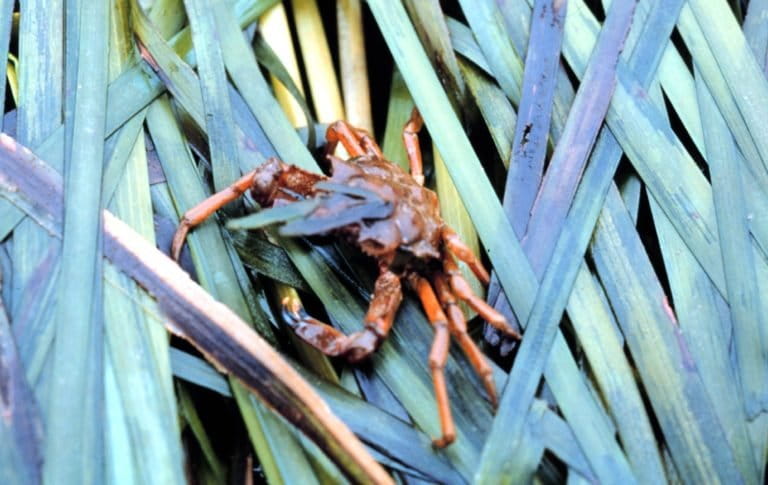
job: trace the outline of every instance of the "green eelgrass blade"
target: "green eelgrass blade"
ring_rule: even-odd
[[[216,455],[212,445],[192,399],[184,384],[180,383],[176,387],[177,393],[179,397],[179,405],[180,411],[196,439],[203,453],[203,455],[215,478],[220,483],[226,480],[223,465]],[[222,385],[229,391],[226,381],[222,379]]]
[[[36,399],[25,375],[23,364],[19,358],[10,324],[4,307],[0,302],[0,410],[5,418],[0,421],[0,437],[4,444],[0,449],[0,480],[6,483],[40,483],[42,472],[42,424]]]
[[[233,117],[228,92],[227,81],[221,49],[218,39],[221,35],[210,12],[206,7],[218,8],[226,2],[222,0],[213,1],[211,5],[203,0],[184,0],[191,28],[195,50],[195,56],[198,62],[198,73],[205,115],[205,130],[208,136],[208,144],[213,176],[213,185],[216,191],[222,191],[239,177],[239,165]]]
[[[44,475],[47,481],[64,481],[76,483],[98,483],[103,481],[103,454],[101,428],[103,386],[100,380],[103,369],[101,351],[103,347],[101,302],[102,282],[99,248],[101,213],[101,179],[104,155],[107,83],[108,13],[105,2],[97,2],[87,7],[69,5],[76,10],[67,16],[79,16],[77,79],[73,114],[66,121],[72,132],[71,149],[67,155],[64,186],[67,195],[64,211],[65,236],[62,243],[62,260],[58,301],[78,303],[58,305],[56,335],[54,343],[51,396],[55,396],[56,405],[48,409],[46,452]]]
[[[611,190],[607,198],[595,236],[592,253],[600,276],[622,329],[674,458],[675,464],[686,479],[694,483],[716,477],[726,483],[738,482],[744,479],[735,465],[733,451],[727,444],[723,428],[716,424],[717,418],[686,344],[676,324],[676,320],[642,246],[633,224],[616,191]]]
[[[393,68],[386,123],[381,145],[382,151],[386,159],[398,165],[405,170],[409,170],[409,164],[404,144],[402,138],[403,128],[407,122],[412,112],[414,104],[402,77],[397,68]]]
[[[405,0],[405,5],[409,12],[414,25],[436,70],[442,73],[441,81],[457,113],[461,114],[465,113],[467,92],[465,83],[460,70],[455,52],[451,45],[445,18],[440,6],[440,2],[436,0]]]
[[[538,0],[535,5],[521,91],[521,96],[511,158],[505,186],[503,204],[518,237],[522,238],[542,179],[555,91],[557,67],[559,63],[564,21],[567,5],[553,0]]]
[[[493,74],[502,89],[513,104],[519,105],[523,78],[523,63],[514,48],[511,40],[507,34],[499,8],[492,0],[479,0],[473,1],[459,0],[464,14],[467,19],[476,39]]]

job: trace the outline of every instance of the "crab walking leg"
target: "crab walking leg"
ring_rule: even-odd
[[[474,293],[468,283],[463,277],[456,263],[450,255],[446,254],[443,261],[444,270],[449,280],[451,288],[455,296],[464,301],[492,326],[498,329],[507,335],[519,339],[520,337],[519,333],[509,326],[504,316],[497,311]]]
[[[334,153],[339,141],[351,157],[356,157],[368,154],[377,158],[383,158],[382,152],[371,136],[364,130],[351,126],[346,122],[341,120],[333,123],[329,126],[326,132],[326,139],[327,143],[325,151],[326,158]]]
[[[426,314],[435,330],[435,334],[429,357],[429,364],[432,376],[442,434],[440,438],[433,440],[433,446],[440,448],[444,447],[456,440],[455,428],[450,409],[445,380],[444,369],[447,359],[450,341],[447,319],[429,282],[424,278],[413,275],[410,281],[419,296]]]
[[[424,181],[422,155],[418,134],[423,125],[423,120],[417,108],[414,108],[410,118],[404,127],[402,137],[409,161],[411,176],[419,185],[424,186]]]
[[[453,294],[444,274],[437,274],[432,280],[442,307],[448,318],[450,332],[456,340],[482,382],[493,406],[497,406],[497,395],[492,370],[485,357],[475,343],[468,334],[467,330],[466,319]]]
[[[393,322],[397,310],[402,300],[402,291],[399,277],[387,270],[380,274],[375,285],[374,295],[365,318],[365,328],[348,336],[333,327],[310,316],[306,313],[298,300],[286,297],[283,301],[283,316],[286,322],[299,337],[325,354],[331,356],[344,356],[351,362],[357,362],[365,358],[375,351],[388,334]]]
[[[462,261],[466,263],[480,282],[487,286],[490,281],[490,277],[487,271],[471,249],[464,243],[456,232],[447,225],[444,224],[441,235],[445,244],[454,255]]]
[[[174,235],[171,250],[172,258],[177,261],[189,230],[205,221],[209,217],[219,209],[242,196],[252,185],[258,168],[244,175],[227,188],[207,198],[185,213]]]
[[[185,213],[174,236],[171,253],[173,258],[177,261],[187,235],[190,230],[204,221],[220,208],[242,196],[246,191],[250,189],[256,200],[261,206],[269,206],[281,200],[293,200],[292,193],[306,196],[312,193],[315,183],[326,178],[325,176],[304,171],[295,166],[284,163],[272,157],[252,171],[245,174],[231,185],[223,190],[210,196]]]

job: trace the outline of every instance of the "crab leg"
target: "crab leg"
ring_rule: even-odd
[[[467,332],[466,319],[451,290],[448,282],[444,274],[437,274],[434,278],[433,282],[444,311],[448,315],[449,328],[451,333],[457,341],[482,382],[493,406],[497,406],[497,396],[492,374],[492,370],[485,357]]]
[[[190,230],[204,221],[220,208],[242,196],[250,188],[260,205],[272,205],[277,200],[293,200],[292,196],[281,191],[282,188],[304,196],[311,194],[315,183],[326,178],[325,176],[306,172],[292,165],[286,164],[275,158],[271,158],[255,169],[245,174],[228,187],[204,200],[186,212],[183,217],[173,239],[171,252],[173,259],[177,260],[187,235]]]
[[[327,143],[325,152],[326,156],[333,154],[339,141],[351,157],[356,157],[368,154],[378,158],[384,158],[380,149],[373,139],[370,134],[363,130],[352,126],[346,122],[341,120],[333,123],[328,127],[326,134]]]
[[[426,314],[435,330],[435,334],[429,357],[429,364],[433,381],[442,434],[440,438],[433,440],[433,446],[440,448],[444,447],[455,441],[455,428],[450,409],[444,374],[444,369],[447,359],[450,341],[450,336],[448,328],[448,321],[429,282],[424,278],[413,275],[410,281],[419,296]]]
[[[509,326],[504,316],[497,311],[474,293],[468,283],[462,275],[456,263],[450,255],[446,254],[443,261],[444,270],[449,279],[450,285],[454,295],[465,302],[493,327],[514,338],[520,338],[519,333]]]
[[[471,249],[464,243],[456,232],[445,224],[442,229],[442,239],[451,252],[462,261],[466,263],[481,283],[487,286],[490,282],[490,278],[487,271]]]
[[[404,126],[402,135],[410,166],[411,177],[420,185],[424,186],[424,178],[423,171],[422,156],[418,134],[423,125],[423,120],[417,108],[414,108],[408,121]]]
[[[397,310],[402,300],[402,293],[400,280],[398,276],[387,270],[380,274],[375,285],[374,295],[365,318],[365,329],[348,336],[331,326],[306,314],[298,300],[287,298],[283,300],[283,316],[287,323],[299,337],[325,354],[331,356],[344,356],[351,362],[360,361],[375,351],[387,335],[392,325]]]
[[[186,212],[185,213],[174,236],[171,249],[171,254],[173,259],[178,261],[180,253],[189,230],[203,222],[220,208],[242,196],[252,185],[254,177],[258,168],[244,175],[228,187],[204,200]]]

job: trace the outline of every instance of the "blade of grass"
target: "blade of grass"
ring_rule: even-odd
[[[41,418],[35,397],[25,375],[23,364],[19,358],[10,324],[4,307],[0,301],[0,410],[4,417],[0,425],[0,435],[4,444],[0,453],[0,480],[7,483],[40,483],[42,475],[42,466],[43,432]]]
[[[281,60],[294,80],[301,79],[288,23],[286,12],[282,4],[276,4],[264,13],[259,20],[259,28],[263,37]],[[299,106],[287,90],[273,75],[271,81],[276,97],[281,106],[291,106],[286,112],[294,126],[304,126],[308,124]]]
[[[403,78],[397,68],[393,68],[391,85],[389,97],[386,124],[383,138],[382,139],[381,147],[386,159],[398,165],[405,170],[409,170],[409,164],[405,147],[402,140],[402,131],[410,116],[414,106],[414,104]]]
[[[234,139],[235,133],[234,124],[227,87],[227,82],[222,53],[218,40],[219,34],[213,17],[207,9],[208,2],[201,0],[184,0],[192,32],[195,54],[198,64],[198,73],[205,117],[205,130],[208,136],[208,143],[213,176],[213,186],[217,192],[226,188],[240,176],[237,146]],[[214,2],[214,9],[217,3],[221,4],[224,2]]]
[[[563,1],[547,0],[537,0],[534,7],[533,19],[522,84],[522,92],[514,138],[511,158],[504,191],[503,205],[519,239],[524,235],[527,224],[543,174],[556,82],[557,78],[555,74],[559,65],[560,49],[567,3]],[[576,102],[580,101],[577,95]]]
[[[456,55],[450,43],[450,38],[444,15],[439,2],[434,0],[423,1],[405,0],[405,5],[411,17],[413,23],[436,71],[443,73],[440,79],[452,103],[455,111],[463,117],[466,106],[466,85],[460,71]]]
[[[189,236],[188,240],[199,279],[204,287],[228,306],[248,320],[269,340],[274,340],[270,325],[261,313],[252,313],[241,288],[225,243],[219,229],[210,223],[201,226]],[[259,406],[253,407],[250,399],[239,384],[233,382],[235,395],[249,431],[251,439],[268,476],[274,479],[289,479],[312,480],[304,474],[309,468],[302,451],[292,437],[284,431],[280,422],[265,416],[266,411]],[[177,207],[180,213],[206,197],[193,164],[185,147],[168,104],[156,102],[150,109],[148,116],[149,127]],[[279,442],[282,447],[279,456],[274,456],[270,442]],[[180,163],[174,160],[184,160],[185,166]]]
[[[101,446],[101,407],[102,385],[92,382],[93,376],[101,376],[100,350],[103,345],[101,338],[101,311],[99,297],[102,279],[98,255],[99,248],[101,179],[104,155],[104,132],[106,112],[107,74],[107,40],[108,14],[105,3],[98,2],[87,9],[80,8],[79,37],[76,98],[72,118],[66,121],[72,125],[71,151],[67,157],[64,183],[67,196],[64,212],[65,236],[62,243],[62,263],[58,302],[78,302],[78,305],[58,305],[56,317],[57,325],[53,357],[52,396],[56,396],[56,405],[47,410],[47,435],[44,474],[46,481],[60,480],[81,483],[100,483],[103,478],[103,450]]]
[[[212,445],[190,395],[184,384],[178,384],[176,387],[179,398],[179,406],[184,419],[190,427],[202,451],[206,461],[218,483],[224,482],[226,477],[223,465],[216,455]],[[228,391],[228,386],[225,380],[222,384]]]
[[[504,26],[503,18],[495,1],[489,0],[470,1],[466,0],[459,0],[463,12],[490,68],[499,85],[513,104],[519,106],[523,76],[523,62],[514,48]]]
[[[316,0],[291,0],[294,23],[301,50],[303,62],[315,110],[319,121],[328,123],[344,118],[344,113],[339,86],[329,48],[325,31]]]
[[[362,17],[361,0],[338,0],[336,6],[337,31],[339,50],[340,77],[346,116],[345,119],[351,124],[362,128],[373,134],[373,124],[371,110],[371,105]]]
[[[603,215],[599,221],[592,252],[599,273],[618,319],[670,448],[675,464],[687,480],[696,481],[716,477],[724,482],[740,481],[744,479],[735,465],[733,452],[728,445],[703,386],[701,379],[678,327],[676,319],[657,280],[640,240],[617,192],[612,189],[607,198]]]

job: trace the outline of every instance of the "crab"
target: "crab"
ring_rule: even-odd
[[[297,300],[288,298],[282,302],[284,319],[300,338],[329,356],[342,356],[351,362],[358,362],[372,354],[387,337],[403,297],[402,280],[406,281],[418,296],[435,333],[429,356],[429,361],[442,435],[432,442],[437,447],[443,447],[455,441],[455,428],[450,410],[444,374],[451,334],[459,345],[480,378],[493,406],[498,402],[490,365],[468,333],[466,319],[457,301],[464,301],[494,327],[514,338],[520,337],[507,323],[504,317],[474,293],[460,271],[454,257],[466,263],[478,280],[487,285],[490,277],[481,262],[442,219],[436,193],[425,187],[418,133],[424,122],[415,108],[402,133],[410,166],[410,174],[386,159],[370,134],[343,121],[334,122],[327,129],[326,159],[330,162],[331,176],[312,173],[272,158],[185,213],[173,240],[172,255],[177,261],[188,231],[204,221],[218,209],[242,196],[247,190],[263,209],[302,204],[307,208],[279,229],[283,236],[333,235],[354,245],[377,262],[379,272],[362,330],[348,335],[308,315]],[[343,160],[332,155],[340,142],[351,158]]]

